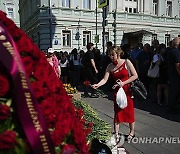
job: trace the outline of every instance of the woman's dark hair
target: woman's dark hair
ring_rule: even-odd
[[[71,53],[73,54],[74,58],[74,60],[77,60],[77,56],[78,52],[76,48],[74,48]]]
[[[88,43],[86,47],[87,47],[87,50],[91,50],[89,49],[95,44],[91,43]]]

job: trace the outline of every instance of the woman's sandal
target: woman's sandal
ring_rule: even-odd
[[[119,134],[115,134],[115,139],[116,143],[118,143],[120,138]]]
[[[129,141],[133,139],[135,137],[135,133],[134,135],[130,134],[129,135],[125,137],[125,141]]]

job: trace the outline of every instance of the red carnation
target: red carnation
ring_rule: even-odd
[[[8,118],[10,115],[10,110],[9,106],[2,104],[0,104],[0,120],[4,120]]]
[[[22,58],[23,64],[24,62],[25,70],[28,76],[30,76],[35,66],[34,67],[34,63],[31,56],[26,56]]]
[[[52,97],[48,97],[48,98],[42,101],[40,105],[43,112],[44,116],[48,116],[56,107],[56,103],[54,99]]]
[[[77,109],[77,116],[80,120],[84,114],[83,110],[81,109]]]
[[[7,131],[6,131],[0,134],[0,149],[10,149],[14,148],[15,144],[17,143],[16,140],[16,135],[14,131],[9,131],[11,130]]]
[[[67,144],[63,147],[62,152],[62,154],[71,154],[75,153],[76,148],[72,145]]]
[[[35,81],[31,83],[31,85],[33,89],[34,93],[36,97],[36,98],[40,98],[43,97],[44,93],[43,83],[44,84],[42,81]],[[46,92],[46,94],[47,94],[47,93]]]
[[[5,96],[6,95],[10,88],[9,82],[8,81],[6,77],[5,79],[5,77],[0,75],[0,97]]]
[[[83,84],[86,86],[90,86],[91,85],[90,81],[86,80],[86,82],[85,80]]]
[[[18,49],[20,52],[31,52],[33,49],[33,44],[29,37],[28,38],[26,34],[25,34],[23,35],[22,35],[20,39],[17,43]]]
[[[93,122],[89,122],[88,125],[89,127],[93,127],[94,123]]]

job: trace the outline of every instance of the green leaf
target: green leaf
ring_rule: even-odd
[[[7,100],[6,105],[10,107],[12,103],[12,99],[8,99],[8,102]]]
[[[55,147],[55,150],[56,154],[61,154],[61,148],[59,147]]]
[[[16,146],[15,146],[14,150],[16,154],[27,154],[26,146],[23,139],[19,138],[17,138],[18,145]]]
[[[30,82],[33,82],[37,80],[31,75],[29,78]]]

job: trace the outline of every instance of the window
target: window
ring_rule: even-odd
[[[91,32],[89,31],[84,31],[83,34],[83,46],[85,46],[89,43],[91,42]]]
[[[158,15],[158,0],[153,0],[153,15]]]
[[[125,7],[125,11],[129,13],[137,13],[137,8],[131,8]]]
[[[179,18],[180,16],[180,0],[179,2]]]
[[[62,31],[63,35],[63,46],[66,47],[70,47],[71,45],[71,32],[66,30],[64,30]]]
[[[165,34],[165,45],[168,46],[169,46],[170,38],[170,34]]]
[[[109,33],[107,32],[105,32],[104,39],[105,42],[104,42],[105,45],[109,40]],[[102,35],[103,35],[103,34],[102,33]],[[102,40],[103,42],[103,39]],[[103,44],[103,43],[102,43],[102,44]]]
[[[157,40],[157,34],[152,34],[152,41],[155,40]]]
[[[83,8],[86,9],[90,9],[91,5],[90,7],[90,0],[83,0]]]
[[[166,12],[166,16],[167,16],[171,17],[172,15],[172,1],[167,1]]]
[[[10,3],[6,3],[6,9],[7,17],[10,18],[15,18],[15,13],[14,4]]]
[[[14,9],[11,7],[7,8],[8,13],[7,11],[7,16],[10,18],[14,18]]]
[[[132,8],[129,8],[129,13],[132,13]]]
[[[70,0],[62,0],[62,5],[63,7],[67,7],[70,8]]]

